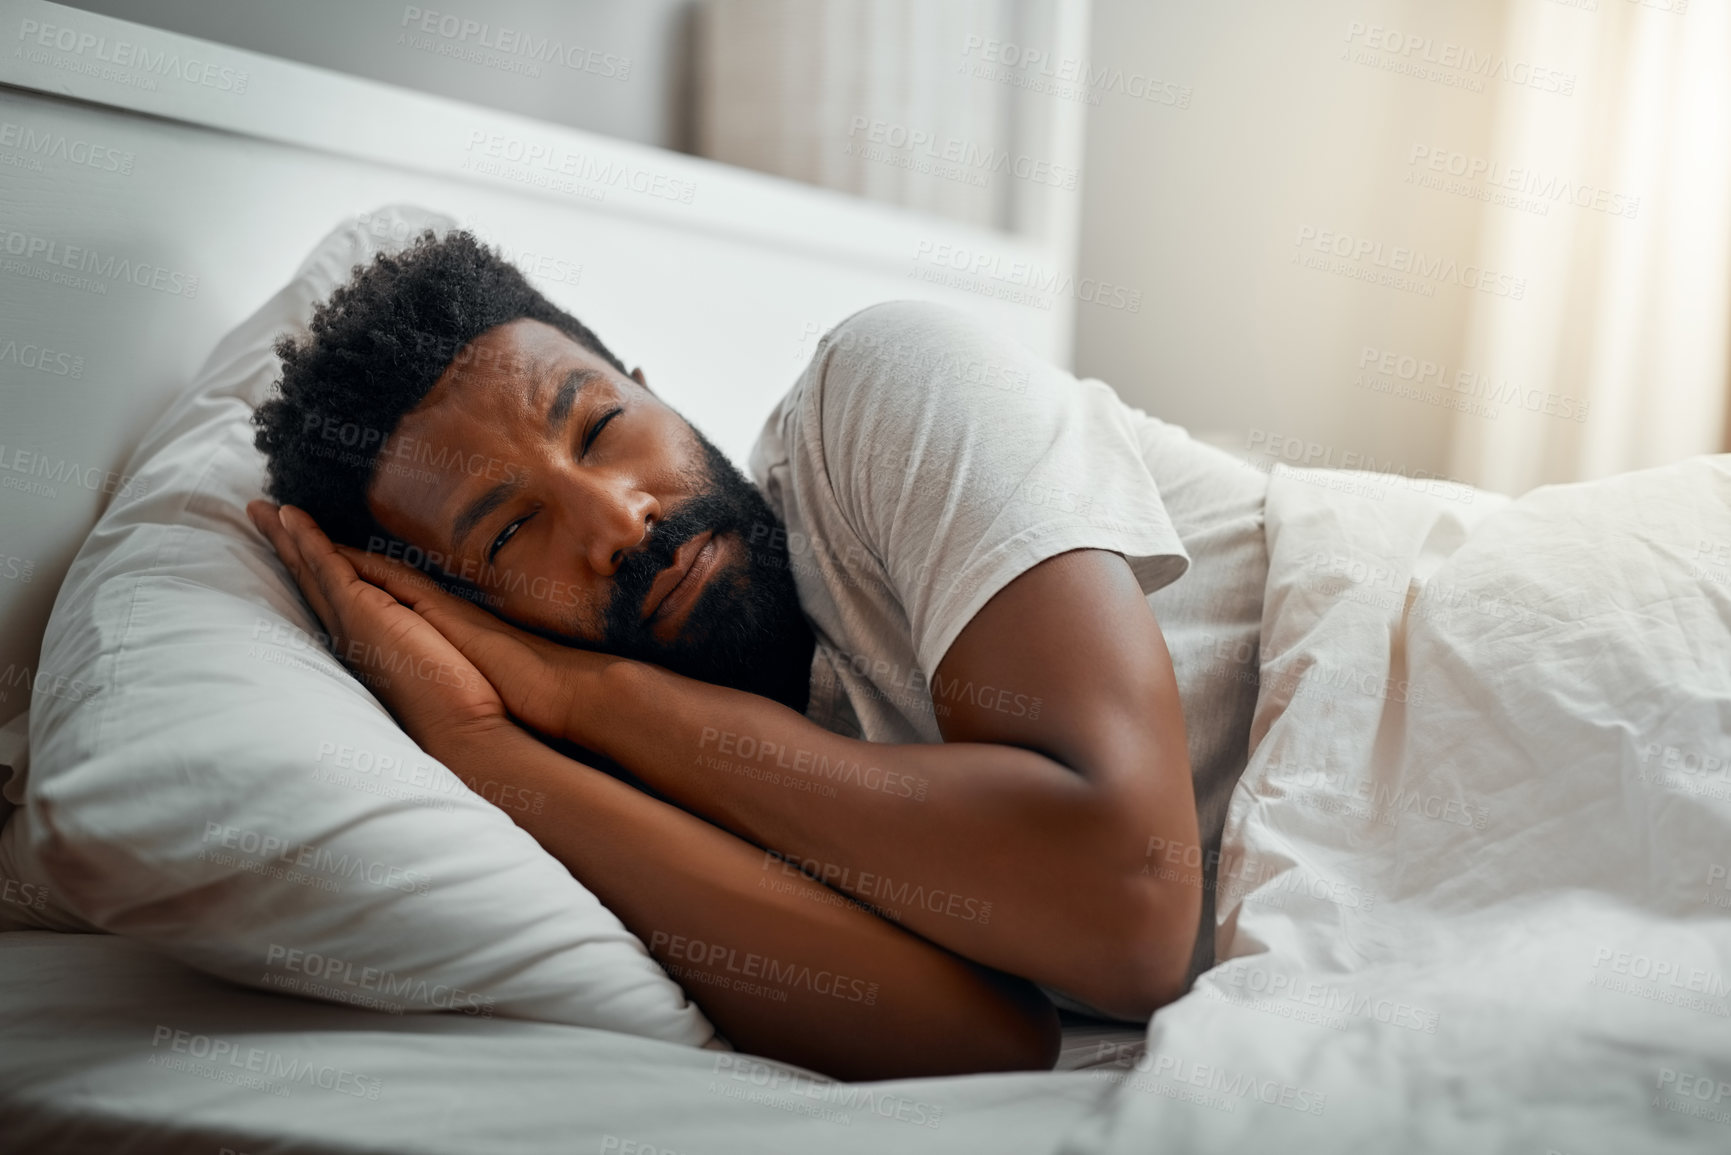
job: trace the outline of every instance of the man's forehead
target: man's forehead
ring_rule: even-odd
[[[453,428],[460,430],[460,439],[467,443],[478,434],[474,421],[503,418],[510,421],[540,420],[549,405],[558,403],[560,385],[579,372],[585,379],[612,380],[611,368],[561,331],[547,327],[553,335],[545,340],[515,341],[497,325],[470,341],[452,360],[420,403],[404,415],[386,441],[387,450],[394,441],[457,436],[448,432]]]
[[[533,400],[543,382],[557,366],[582,355],[582,347],[567,334],[537,321],[520,318],[485,331],[463,346],[441,375],[437,385],[458,382],[485,382],[491,391],[508,389],[510,396],[526,404]]]

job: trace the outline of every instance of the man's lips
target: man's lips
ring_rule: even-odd
[[[692,538],[676,551],[672,563],[657,576],[645,600],[644,619],[651,622],[657,621],[675,612],[695,595],[714,566],[717,550],[710,548],[714,540],[714,531],[708,531]]]

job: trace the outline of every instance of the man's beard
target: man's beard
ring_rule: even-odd
[[[692,428],[705,456],[701,490],[655,524],[642,548],[629,552],[613,576],[613,590],[605,615],[603,639],[595,648],[624,657],[655,663],[683,675],[769,697],[803,713],[807,705],[814,636],[800,606],[786,547],[757,548],[785,541],[781,523],[761,493],[713,443]],[[706,531],[737,534],[745,548],[746,562],[714,572],[686,617],[678,639],[667,644],[654,637],[641,613],[650,588],[683,544]]]

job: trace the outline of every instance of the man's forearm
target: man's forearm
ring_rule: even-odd
[[[480,776],[547,796],[539,812],[505,811],[564,865],[633,931],[736,1047],[848,1079],[882,1078],[1049,1066],[1055,1054],[1056,1020],[1049,1004],[1023,981],[992,973],[905,932],[808,879],[777,879],[768,885],[759,865],[762,853],[725,831],[554,751],[514,726],[433,753],[462,777]]]
[[[627,768],[665,796],[775,853],[759,855],[759,871],[778,880],[795,875],[793,863],[920,933],[973,959],[1069,991],[1116,946],[1111,931],[1152,907],[1172,909],[1169,964],[1181,974],[1194,942],[1194,911],[1169,883],[1144,873],[1146,841],[1153,835],[1188,845],[1197,841],[1193,802],[1165,800],[1157,775],[1114,792],[1035,750],[985,743],[883,745],[838,736],[768,699],[674,675],[655,666],[611,664],[586,691],[589,708],[569,736]]]

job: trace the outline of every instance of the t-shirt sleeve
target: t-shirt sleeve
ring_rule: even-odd
[[[929,302],[896,301],[859,311],[832,329],[816,356],[815,428],[831,495],[852,532],[868,548],[905,611],[918,659],[928,673],[935,670],[957,635],[988,600],[1017,576],[1042,560],[1079,547],[1109,550],[1125,556],[1146,595],[1181,577],[1190,562],[1142,455],[1131,411],[1102,381],[1078,379],[1027,350],[1013,335],[962,310]]]

